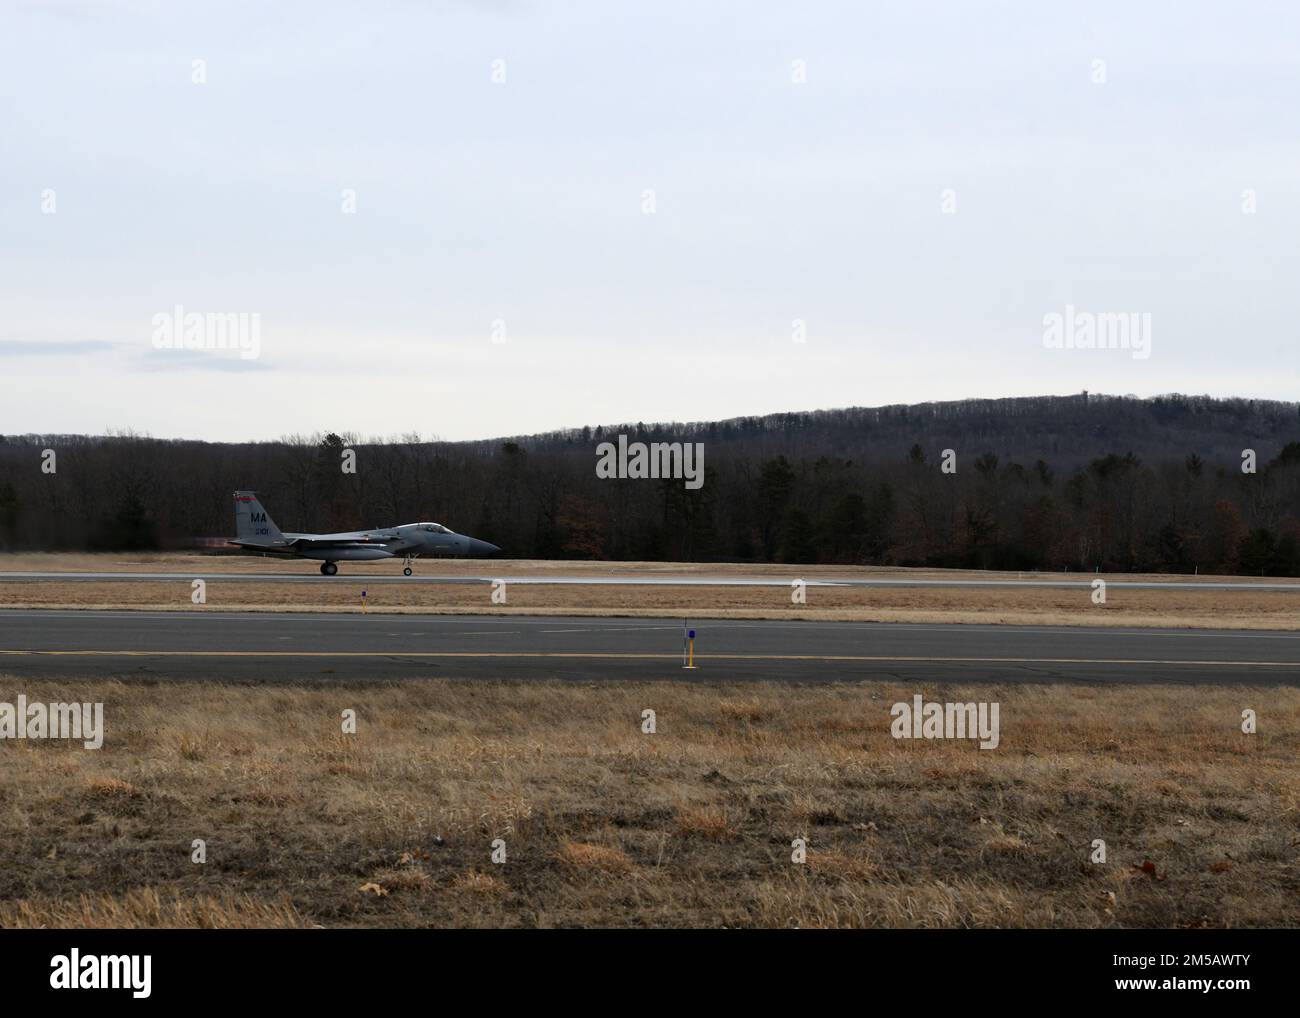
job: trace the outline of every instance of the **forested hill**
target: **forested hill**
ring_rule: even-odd
[[[829,562],[1025,569],[1151,570],[1300,575],[1300,404],[1173,395],[1150,399],[1079,395],[789,413],[708,423],[605,426],[487,441],[443,443],[412,436],[381,441],[340,433],[243,444],[117,436],[0,436],[0,549],[179,547],[194,537],[228,536],[233,530],[231,491],[255,488],[281,529],[320,532],[432,519],[500,545],[512,557]],[[598,478],[596,446],[623,433],[631,441],[702,442],[706,483],[692,491],[679,480]],[[344,471],[352,452],[356,473]]]
[[[1145,399],[1082,393],[1077,395],[990,399],[788,413],[688,424],[630,424],[576,429],[512,438],[529,449],[603,440],[603,436],[640,431],[653,435],[671,435],[725,446],[742,443],[749,452],[842,457],[857,460],[888,460],[917,442],[928,448],[978,448],[1007,460],[1030,462],[1042,458],[1058,470],[1071,469],[1109,452],[1131,452],[1144,459],[1159,459],[1183,449],[1210,460],[1239,458],[1246,436],[1273,452],[1300,436],[1300,403],[1174,395]]]

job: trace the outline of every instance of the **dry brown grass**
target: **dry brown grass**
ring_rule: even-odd
[[[372,876],[371,880],[388,892],[399,891],[422,891],[428,889],[432,882],[431,877],[423,868],[411,866],[403,868],[381,870]]]
[[[684,587],[514,584],[508,588],[509,605],[491,605],[488,585],[366,584],[366,575],[397,576],[399,564],[344,564],[343,572],[328,583],[298,584],[252,583],[220,580],[221,572],[317,574],[315,564],[250,557],[157,553],[145,555],[0,555],[0,607],[100,608],[171,610],[361,611],[360,591],[366,588],[371,611],[430,613],[615,615],[654,617],[736,618],[989,623],[1098,626],[1112,625],[1300,630],[1300,580],[1293,591],[1270,592],[1110,588],[1106,606],[1092,605],[1090,589],[807,588],[807,605],[793,606],[784,587]],[[444,576],[683,576],[718,574],[780,578],[1020,578],[1021,574],[947,570],[909,570],[868,567],[669,563],[623,563],[436,560],[418,563],[421,574]],[[190,582],[4,583],[4,571],[94,571],[137,572],[187,570],[209,577],[207,608],[192,605]],[[1136,575],[1107,579],[1214,582],[1215,577]],[[1079,574],[1024,574],[1028,578],[1078,580]]]
[[[431,680],[305,687],[21,680],[0,676],[0,701],[92,700],[105,703],[106,739],[99,752],[62,742],[0,741],[0,926],[993,926],[1140,927],[1297,925],[1300,876],[1300,690],[1290,688],[990,685],[961,688],[883,682],[827,685],[452,682]],[[888,707],[919,692],[931,699],[1000,701],[1003,741],[993,752],[965,743],[894,741]],[[1242,735],[1238,718],[1246,706],[1259,712],[1259,734]],[[339,733],[340,711],[358,710],[358,735]],[[1097,837],[1109,846],[1105,866],[1087,861]],[[657,710],[657,733],[641,734],[641,710]],[[807,863],[791,862],[795,838],[807,839]],[[506,841],[507,863],[492,864],[491,842]],[[195,838],[206,841],[206,863],[190,861]]]
[[[86,783],[89,790],[93,795],[110,798],[124,798],[129,799],[140,798],[143,793],[127,782],[115,777],[89,777]]]
[[[880,873],[876,866],[867,858],[838,852],[812,852],[807,859],[807,864],[811,872],[852,881],[869,881],[879,879]]]
[[[676,819],[676,832],[683,837],[697,837],[716,842],[725,842],[734,840],[738,837],[738,833],[727,810],[716,807],[678,808]]]
[[[593,870],[622,874],[630,872],[633,866],[632,858],[620,848],[587,843],[567,842],[559,849],[558,856],[560,861],[580,871]]]
[[[0,903],[0,927],[15,929],[61,928],[92,929],[148,928],[254,929],[281,928],[304,928],[308,925],[286,897],[265,901],[245,895],[199,895],[165,899],[153,888],[142,888],[125,892],[121,896],[83,894],[74,898],[39,899]]]
[[[508,891],[508,887],[505,882],[492,874],[480,872],[472,868],[459,874],[454,878],[452,886],[454,891],[462,895],[477,897],[495,897],[504,896]]]

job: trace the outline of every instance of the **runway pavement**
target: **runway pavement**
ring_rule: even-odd
[[[0,673],[24,676],[169,677],[252,681],[369,679],[420,676],[519,679],[558,678],[570,680],[665,679],[693,681],[764,679],[802,681],[901,678],[919,681],[1051,681],[1180,682],[1264,685],[1300,685],[1300,633],[1259,631],[710,620],[696,622],[696,670],[682,668],[683,625],[672,620],[568,617],[106,611],[0,610]]]
[[[174,582],[188,583],[201,578],[208,582],[341,584],[362,582],[368,585],[385,584],[484,585],[500,581],[520,585],[711,586],[791,587],[792,577],[758,577],[715,575],[668,575],[592,576],[512,575],[507,572],[479,575],[414,575],[409,578],[396,572],[372,573],[351,570],[349,563],[343,563],[337,576],[329,577],[316,573],[150,572],[0,572],[0,583]],[[809,587],[929,588],[1049,588],[1090,589],[1096,577],[1084,573],[1080,579],[1037,578],[1017,579],[829,578],[803,577]],[[1300,595],[1300,581],[1134,581],[1105,577],[1108,587],[1123,589],[1152,589],[1246,591],[1289,591]]]

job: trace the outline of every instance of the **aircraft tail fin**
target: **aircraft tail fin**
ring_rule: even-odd
[[[284,538],[281,532],[252,491],[236,491],[234,495],[237,539],[241,542],[247,542],[257,544],[283,542]]]

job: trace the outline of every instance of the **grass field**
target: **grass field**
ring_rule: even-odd
[[[32,682],[0,677],[0,701],[102,701],[106,739],[100,751],[49,741],[0,741],[0,926],[602,926],[1213,927],[1299,925],[1300,690],[1283,688],[1064,686],[781,685],[593,684],[427,681],[329,686]],[[1002,744],[993,751],[954,741],[893,740],[888,708],[918,693],[937,700],[998,700]],[[1259,712],[1258,734],[1240,732],[1242,709]],[[1089,862],[1094,838],[1109,846],[1105,865]],[[357,711],[357,734],[341,733],[343,710]],[[791,862],[793,839],[807,839],[807,862]],[[656,733],[640,730],[645,708],[656,711]],[[195,838],[206,841],[206,863],[190,860]],[[493,839],[505,841],[506,863],[491,860]]]
[[[792,605],[789,590],[779,587],[697,587],[511,584],[506,605],[492,605],[488,585],[367,584],[366,575],[398,576],[400,563],[343,563],[339,577],[310,584],[243,583],[219,579],[222,572],[318,574],[316,564],[262,558],[157,553],[137,555],[0,555],[0,607],[194,609],[189,578],[173,582],[3,583],[3,571],[191,572],[208,578],[207,610],[361,611],[361,591],[366,590],[368,607],[383,611],[440,613],[615,615],[636,616],[845,620],[896,622],[956,622],[1061,625],[1208,626],[1249,629],[1300,629],[1300,580],[1293,591],[1146,590],[1109,589],[1105,606],[1093,604],[1090,589],[807,588],[807,604]],[[807,567],[701,564],[549,562],[419,561],[420,574],[444,576],[688,576],[706,574],[794,578],[1018,578],[1018,574],[923,570],[897,570],[835,566]],[[1109,576],[1109,579],[1196,580],[1195,576]],[[1081,578],[1076,574],[1040,574],[1036,578]]]

